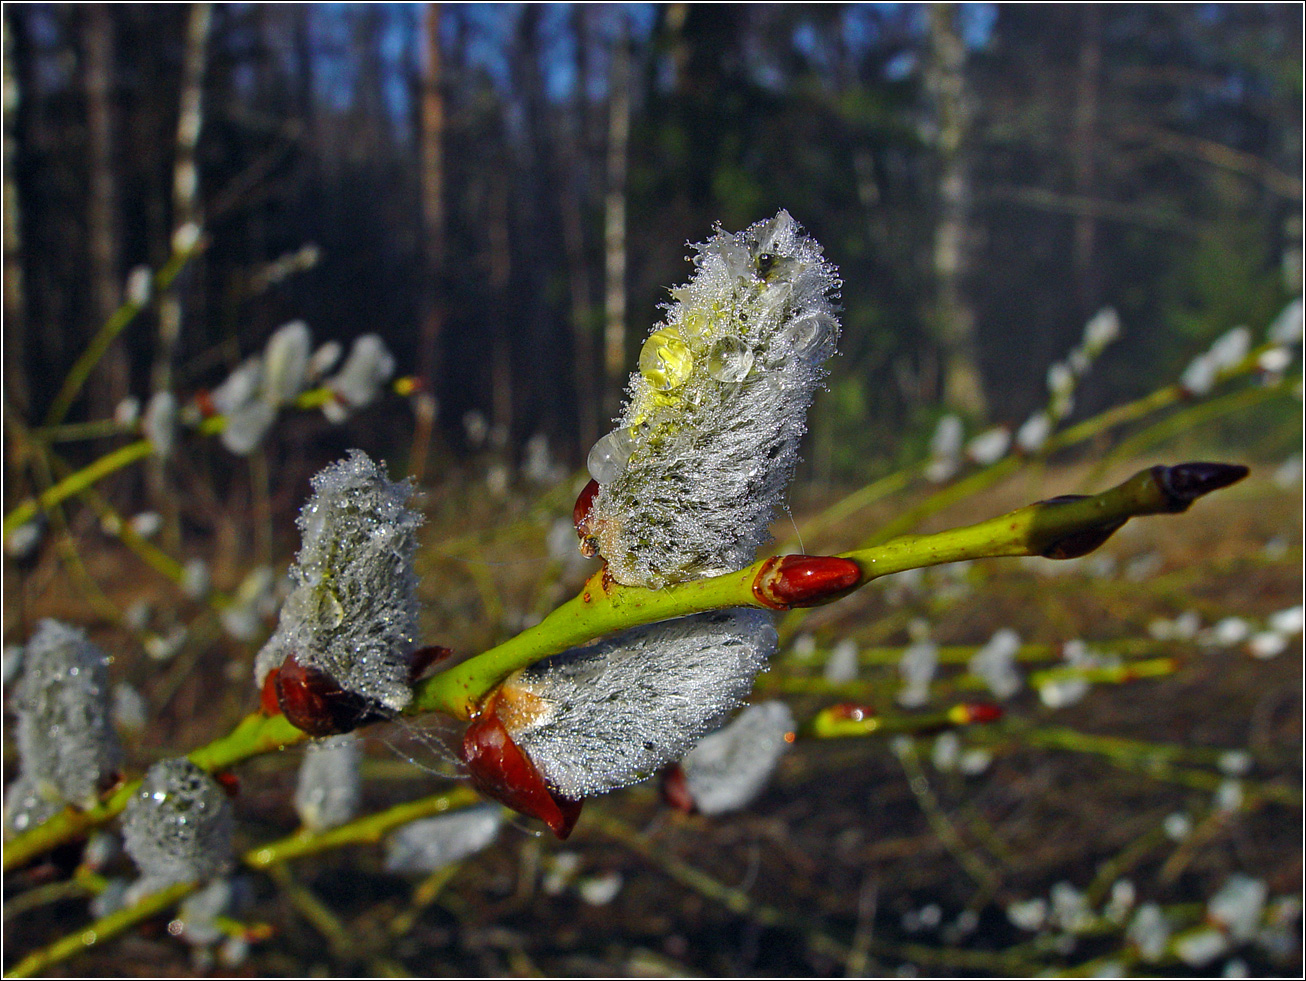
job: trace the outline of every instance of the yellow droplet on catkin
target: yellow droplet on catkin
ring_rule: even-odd
[[[646,341],[641,351],[639,362],[640,372],[654,390],[665,391],[683,386],[692,374],[694,359],[690,348],[674,329],[664,328],[653,333]]]

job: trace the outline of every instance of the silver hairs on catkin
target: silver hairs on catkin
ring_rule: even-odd
[[[122,750],[112,723],[111,695],[108,676],[108,658],[81,630],[52,619],[42,620],[24,651],[21,674],[10,702],[17,717],[16,734],[22,774],[8,794],[7,825],[18,832],[44,819],[67,803],[86,808],[95,804],[99,791],[121,765]]]
[[[756,548],[769,539],[768,526],[794,472],[807,412],[840,333],[833,300],[840,284],[835,268],[823,258],[821,249],[784,210],[734,235],[721,231],[697,247],[694,275],[686,286],[673,291],[665,320],[645,342],[617,428],[597,443],[589,455],[589,471],[600,486],[591,514],[595,543],[615,581],[652,588],[740,569],[752,562]]]
[[[255,660],[256,683],[261,687],[265,676],[291,652],[301,665],[325,671],[342,688],[390,711],[399,712],[411,701],[410,656],[416,644],[417,621],[416,578],[411,566],[422,516],[408,504],[413,490],[408,482],[390,482],[382,469],[359,450],[351,450],[347,458],[325,468],[313,478],[313,494],[298,518],[303,543],[291,572],[295,586],[282,608],[278,628]]]
[[[604,641],[549,658],[511,677],[501,688],[499,714],[515,743],[527,752],[547,783],[566,798],[579,799],[638,782],[681,755],[743,701],[778,642],[769,613],[746,608],[701,614],[624,631]]]

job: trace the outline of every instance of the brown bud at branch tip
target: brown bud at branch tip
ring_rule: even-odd
[[[1168,499],[1174,512],[1184,512],[1192,502],[1204,495],[1237,482],[1247,476],[1249,468],[1242,465],[1206,462],[1190,462],[1168,467],[1157,466],[1152,471],[1157,483]]]
[[[1125,524],[1127,519],[1121,518],[1078,532],[1065,536],[1043,550],[1040,554],[1046,558],[1060,560],[1078,558],[1091,553],[1103,544],[1121,527]]]
[[[834,556],[813,556],[798,554],[772,557],[766,561],[756,577],[752,587],[754,595],[760,603],[772,609],[813,606],[830,601],[859,584],[862,574],[860,566],[852,560]]]

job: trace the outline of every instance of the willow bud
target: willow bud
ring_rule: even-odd
[[[515,747],[525,755],[551,792],[573,802],[638,782],[681,756],[747,696],[756,675],[776,648],[777,636],[768,613],[747,608],[706,613],[628,630],[599,643],[551,657],[509,677],[486,708]]]
[[[794,740],[794,718],[788,706],[781,701],[771,701],[747,707],[728,725],[702,739],[681,761],[688,795],[696,809],[705,815],[718,815],[746,808],[765,788],[779,762]]]

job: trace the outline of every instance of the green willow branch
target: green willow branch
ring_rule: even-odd
[[[1286,377],[1273,385],[1240,388],[1213,399],[1188,406],[1166,417],[1123,440],[1109,451],[1093,468],[1086,482],[1097,480],[1112,466],[1135,458],[1162,442],[1219,418],[1254,406],[1278,396],[1287,396],[1291,391],[1290,378]]]
[[[840,596],[880,577],[908,569],[980,558],[1035,555],[1057,558],[1074,558],[1096,548],[1131,517],[1183,511],[1196,497],[1242,478],[1247,468],[1216,464],[1190,464],[1172,468],[1158,467],[1145,470],[1116,487],[1095,496],[1044,501],[977,524],[924,536],[906,536],[839,556],[857,565],[857,578]],[[653,590],[613,583],[602,570],[589,579],[578,596],[560,606],[541,622],[506,642],[419,684],[411,710],[446,712],[462,719],[474,716],[482,699],[508,675],[549,655],[629,627],[724,607],[786,608],[788,604],[768,600],[769,576],[784,575],[785,561],[771,557],[739,572]]]
[[[53,426],[62,422],[77,395],[114,340],[137,316],[148,304],[148,299],[141,301],[130,297],[105,322],[70,370],[46,417],[45,426]],[[175,251],[153,277],[152,295],[157,296],[169,288],[189,261],[203,249],[203,237],[198,235],[190,249]]]
[[[182,882],[150,894],[138,902],[99,919],[83,928],[61,938],[53,943],[30,954],[4,974],[5,978],[29,977],[96,945],[119,935],[136,925],[170,908],[196,888],[196,883]]]
[[[13,531],[30,521],[40,512],[48,511],[69,498],[80,493],[107,476],[151,455],[154,448],[149,440],[142,439],[119,448],[43,491],[37,498],[26,501],[19,505],[3,520],[3,533],[6,537]]]
[[[142,439],[119,448],[98,459],[84,468],[69,475],[44,491],[37,497],[21,503],[4,518],[3,533],[6,537],[13,531],[34,518],[38,513],[47,511],[71,497],[79,495],[107,476],[153,454],[153,444],[148,440]],[[318,409],[334,397],[332,390],[326,387],[319,387],[301,393],[294,401],[295,408],[302,410]],[[203,419],[195,429],[200,435],[210,436],[223,432],[228,421],[221,414]],[[391,386],[400,391],[412,379],[400,378]]]
[[[471,789],[459,787],[414,801],[398,805],[322,832],[300,831],[279,840],[250,849],[241,856],[241,863],[249,868],[264,871],[294,859],[353,844],[375,844],[387,833],[411,821],[468,806],[481,799]],[[150,894],[133,904],[74,931],[26,957],[3,977],[28,977],[118,935],[178,903],[199,886],[197,882],[184,882]],[[85,885],[79,884],[79,891],[85,891]]]
[[[1051,436],[1035,456],[1039,459],[1045,459],[1062,450],[1094,438],[1116,427],[1140,420],[1156,412],[1192,398],[1180,384],[1172,383],[1135,400],[1109,409]],[[953,484],[941,489],[878,530],[865,544],[869,547],[911,530],[927,518],[954,504],[986,489],[1018,470],[1027,462],[1027,458],[1013,453]],[[1261,354],[1278,345],[1264,344],[1250,352],[1243,360],[1220,375],[1220,383],[1248,374],[1256,368]]]

